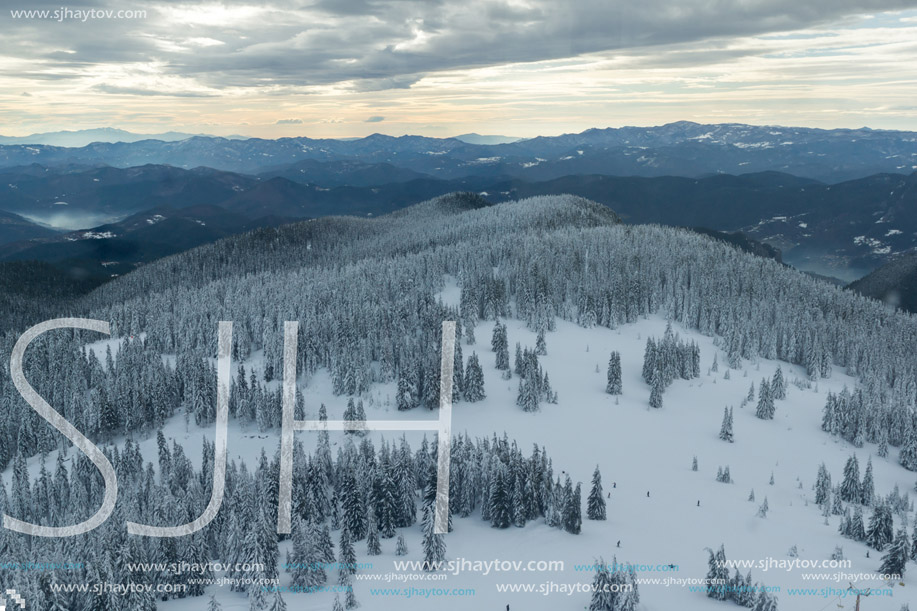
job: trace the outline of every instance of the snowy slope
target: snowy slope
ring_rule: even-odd
[[[455,532],[446,537],[449,559],[564,561],[564,571],[465,573],[434,581],[389,582],[354,580],[356,597],[365,609],[481,609],[570,610],[588,607],[589,593],[543,595],[497,592],[498,584],[591,583],[592,571],[574,569],[601,557],[645,565],[676,564],[679,570],[666,573],[640,572],[640,577],[704,578],[707,568],[707,548],[725,544],[728,559],[774,559],[788,560],[787,551],[796,544],[801,560],[826,560],[838,544],[853,563],[846,573],[873,573],[879,568],[879,552],[866,559],[866,546],[838,536],[836,515],[825,526],[812,489],[819,463],[824,461],[838,484],[847,457],[857,453],[862,470],[872,454],[877,495],[886,495],[896,483],[903,492],[912,489],[913,475],[896,464],[894,448],[887,459],[877,458],[873,444],[857,449],[819,430],[826,392],[856,385],[842,370],[806,390],[792,383],[806,378],[802,369],[782,363],[788,383],[788,399],[777,402],[776,419],[765,422],[754,417],[754,403],[740,407],[750,385],[774,374],[777,361],[747,362],[724,379],[726,357],[711,338],[676,327],[682,337],[700,343],[702,377],[691,381],[677,380],[665,391],[663,409],[648,408],[649,389],[640,376],[646,337],[662,337],[667,321],[655,316],[615,330],[602,328],[585,329],[561,320],[547,337],[548,355],[539,359],[559,396],[558,405],[543,404],[540,413],[525,413],[515,405],[518,380],[502,381],[489,346],[492,322],[481,322],[476,329],[477,346],[463,346],[465,358],[477,351],[485,371],[487,399],[475,404],[460,402],[454,406],[453,431],[488,437],[505,432],[527,453],[533,444],[545,445],[558,476],[567,471],[587,496],[594,466],[600,465],[606,492],[610,492],[607,522],[585,521],[578,537],[537,523],[497,532],[476,516],[455,520]],[[805,581],[802,572],[834,572],[830,569],[752,570],[754,579],[782,589],[777,593],[782,611],[836,608],[833,597],[792,596],[788,588],[847,587],[847,582]],[[641,585],[641,606],[648,611],[738,609],[681,586]],[[254,464],[262,446],[272,454],[277,444],[277,430],[266,434],[231,423],[229,458]],[[418,410],[404,413],[394,409],[394,385],[376,385],[365,399],[368,419],[436,418],[435,413]],[[329,377],[324,371],[302,382],[310,417],[324,401],[332,419],[341,417],[347,398],[333,396]],[[213,428],[201,429],[180,416],[170,420],[164,434],[178,441],[199,469],[201,437],[213,440]],[[373,596],[370,588],[473,588],[474,596]],[[365,557],[365,541],[355,545],[361,562],[372,562],[373,568],[360,575],[394,573],[394,540],[383,540],[383,556]],[[622,352],[623,394],[618,400],[604,393],[606,364],[610,350]],[[892,597],[872,596],[868,609],[897,611],[917,583],[909,573]],[[331,609],[333,593],[284,594],[290,609]],[[508,320],[509,345],[535,346],[535,336],[521,321]],[[735,406],[735,444],[717,439],[724,407]],[[249,609],[245,595],[211,586],[225,609]],[[162,609],[181,611],[204,608],[205,597],[159,603]],[[417,526],[404,532],[411,553],[406,558],[420,560],[420,530]],[[458,299],[458,288],[450,281],[438,298],[453,305]],[[715,482],[717,467],[729,465],[734,484]],[[156,461],[155,437],[141,443],[146,460]],[[765,519],[755,515],[766,495],[771,510]],[[315,447],[314,435],[298,433],[308,450]],[[886,587],[881,581],[860,581],[858,587]],[[717,353],[720,366],[717,374],[707,371]],[[422,434],[406,433],[414,449]],[[333,443],[342,442],[342,434],[331,434]],[[700,470],[690,470],[696,454]],[[282,584],[289,584],[289,574],[281,573]],[[757,501],[746,500],[753,488]],[[37,473],[37,458],[29,466]]]

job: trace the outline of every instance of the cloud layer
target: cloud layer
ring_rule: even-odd
[[[661,73],[674,74],[674,80],[656,83],[651,93],[682,83],[677,74],[698,76],[697,87],[712,87],[711,76],[722,86],[722,66],[739,65],[744,73],[729,75],[742,83],[756,70],[768,70],[759,60],[768,59],[823,81],[826,76],[805,66],[826,66],[813,51],[839,37],[854,41],[848,60],[863,53],[856,29],[917,28],[911,13],[888,17],[885,12],[917,8],[917,0],[686,0],[676,3],[666,0],[472,0],[462,3],[433,0],[318,0],[307,2],[156,2],[131,6],[109,0],[84,1],[79,8],[100,11],[94,18],[54,16],[61,3],[49,1],[0,0],[0,16],[4,33],[0,56],[0,85],[16,94],[0,95],[0,110],[11,110],[23,121],[33,122],[20,93],[68,90],[86,99],[188,98],[183,108],[202,108],[216,97],[254,103],[272,97],[281,101],[273,107],[279,115],[255,121],[274,126],[333,124],[335,117],[305,112],[294,96],[348,96],[355,106],[344,122],[397,121],[386,105],[420,105],[419,112],[429,112],[422,93],[434,83],[450,82],[454,88],[441,90],[456,111],[473,102],[480,107],[493,74],[508,75],[529,90],[546,77],[573,88],[574,95],[587,91],[593,100],[623,101],[612,94],[609,74],[648,82]],[[51,10],[46,19],[37,16],[13,18],[11,10]],[[134,101],[150,121],[164,111]],[[251,119],[255,109],[235,103],[231,111]],[[831,70],[850,74],[851,65],[836,64]],[[528,98],[534,107],[550,91]],[[124,10],[137,11],[129,18],[115,18]],[[501,104],[505,97],[494,91],[493,104]],[[901,55],[912,51],[902,39]],[[720,73],[700,75],[712,66]],[[464,80],[466,88],[456,89],[455,84]]]

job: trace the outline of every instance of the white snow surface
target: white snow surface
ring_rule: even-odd
[[[779,362],[761,359],[731,371],[713,339],[675,325],[677,333],[700,344],[702,376],[692,381],[677,380],[665,391],[662,409],[648,408],[649,389],[640,376],[646,338],[662,336],[667,322],[656,315],[619,328],[583,328],[561,319],[547,337],[548,355],[539,358],[560,398],[557,405],[543,404],[539,413],[524,413],[515,403],[518,380],[502,381],[490,349],[491,322],[480,322],[475,330],[477,345],[462,345],[465,358],[476,351],[484,369],[487,398],[479,403],[458,402],[453,409],[453,431],[478,436],[507,433],[529,455],[533,444],[544,445],[560,478],[566,473],[583,485],[583,526],[581,535],[571,535],[535,520],[523,528],[496,530],[476,516],[454,519],[454,532],[446,536],[447,559],[564,561],[564,571],[448,575],[445,580],[396,582],[354,580],[353,587],[363,610],[464,609],[542,611],[578,610],[589,606],[590,594],[499,593],[497,584],[592,583],[592,571],[574,569],[602,558],[648,565],[678,565],[675,572],[640,571],[639,578],[703,578],[707,570],[707,548],[724,544],[729,560],[788,560],[787,551],[795,545],[802,560],[827,560],[837,544],[853,564],[845,573],[877,573],[882,554],[848,539],[837,534],[838,515],[825,526],[812,489],[819,464],[824,460],[836,485],[841,481],[844,463],[852,453],[859,457],[861,476],[871,455],[877,495],[886,495],[897,483],[902,492],[913,491],[914,474],[897,465],[897,449],[891,447],[888,459],[878,458],[874,443],[859,449],[819,429],[826,394],[857,383],[836,367],[831,377],[803,390],[792,383],[806,378],[802,369],[782,362],[789,397],[776,403],[776,418],[767,422],[754,417],[755,404],[740,406],[751,384],[773,375]],[[752,569],[753,580],[782,588],[778,595],[780,611],[813,611],[853,607],[853,600],[788,594],[788,588],[846,588],[849,581],[804,580],[803,573],[832,573],[837,569]],[[704,611],[741,609],[731,603],[714,601],[686,586],[640,584],[641,611]],[[280,434],[230,422],[229,459],[255,465],[262,446],[273,456]],[[382,540],[382,556],[366,556],[365,541],[355,544],[359,562],[371,562],[374,568],[360,573],[384,576],[394,572],[394,560],[421,560],[421,532],[417,526],[403,530],[410,553],[402,559],[394,555],[395,539]],[[341,418],[348,398],[332,395],[330,376],[324,371],[302,380],[309,417],[316,417],[319,403],[327,404],[330,419]],[[434,411],[398,412],[394,407],[394,384],[376,385],[365,398],[368,419],[436,419]],[[206,596],[158,603],[166,611],[198,611],[214,593],[225,611],[249,610],[246,595],[211,585]],[[175,416],[164,429],[165,435],[186,447],[186,454],[199,469],[201,438],[213,440],[214,432]],[[916,601],[917,571],[912,565],[903,586],[894,585],[893,596],[871,595],[868,610],[897,611],[905,601]],[[600,466],[608,505],[608,521],[585,520],[585,502],[596,463]],[[473,596],[373,596],[370,589],[409,588],[472,588]],[[284,594],[289,610],[330,610],[334,593]],[[622,354],[623,394],[618,400],[604,392],[607,362],[612,349]],[[508,319],[508,345],[535,346],[536,335],[518,320]],[[734,406],[735,444],[718,439],[723,407]],[[458,303],[459,289],[451,279],[438,297],[451,306]],[[155,434],[140,442],[145,458],[156,463]],[[730,466],[733,484],[714,481],[718,466]],[[309,451],[314,450],[316,437],[303,432],[297,434]],[[856,587],[888,588],[884,581],[863,580]],[[771,509],[765,519],[755,515],[765,496]],[[110,341],[93,345],[93,352],[103,358]],[[406,433],[416,451],[423,433]],[[39,471],[37,456],[28,462],[33,476]],[[332,444],[342,443],[343,433],[331,433]],[[720,372],[708,371],[717,354]],[[281,585],[289,585],[290,575],[281,571]],[[260,367],[258,355],[244,365]],[[281,543],[281,567],[288,544]],[[328,583],[336,583],[336,571],[331,570]],[[696,454],[700,470],[690,470]],[[746,500],[754,488],[756,502]],[[53,469],[54,452],[46,460]],[[8,486],[12,473],[2,474]]]

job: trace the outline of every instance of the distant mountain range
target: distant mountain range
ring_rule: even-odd
[[[466,134],[465,139],[412,136],[395,137],[378,134],[355,140],[312,139],[303,137],[268,140],[196,136],[174,141],[98,142],[74,148],[32,143],[0,145],[0,168],[36,164],[47,166],[74,164],[126,167],[163,163],[188,169],[203,166],[225,171],[259,174],[306,160],[321,162],[353,161],[371,164],[384,164],[444,180],[477,176],[505,176],[534,182],[581,174],[702,177],[710,175],[778,171],[827,182],[838,182],[880,173],[908,173],[917,168],[917,133],[860,129],[827,130],[730,124],[708,125],[679,121],[665,126],[591,129],[578,134],[534,138],[494,144],[493,138]]]
[[[170,131],[162,133],[148,134],[135,133],[119,129],[106,127],[71,131],[65,131],[38,133],[20,137],[0,136],[0,145],[21,145],[32,144],[49,145],[59,147],[83,147],[96,142],[117,143],[115,142],[130,143],[145,140],[156,140],[168,142],[183,140],[195,136],[194,134]],[[240,136],[235,136],[230,139],[242,138]]]
[[[468,134],[454,138],[372,136],[350,140],[284,138],[276,140],[219,138],[172,133],[161,139],[129,140],[146,136],[108,129],[40,135],[48,140],[73,136],[125,141],[66,147],[32,143],[0,145],[0,260],[37,260],[98,276],[124,273],[139,264],[229,235],[293,220],[334,215],[379,216],[450,192],[472,192],[494,203],[537,195],[574,194],[610,206],[628,223],[653,223],[698,228],[756,254],[781,260],[808,272],[852,282],[917,247],[917,133],[870,130],[830,130],[680,122],[658,127],[595,128],[578,134],[526,139]]]
[[[469,133],[453,137],[456,139],[469,144],[490,145],[511,143],[521,140],[521,138],[517,138],[497,135],[482,135],[475,133]]]
[[[179,249],[162,246],[171,239],[178,245],[194,245],[261,226],[272,226],[288,220],[338,215],[377,216],[451,192],[475,192],[493,203],[538,195],[575,194],[607,205],[629,223],[648,223],[707,228],[741,248],[783,261],[806,271],[852,281],[886,263],[897,254],[917,249],[917,173],[877,175],[830,185],[778,172],[710,176],[705,178],[581,175],[534,182],[503,176],[474,176],[445,180],[380,163],[306,160],[256,176],[199,168],[189,170],[156,164],[129,168],[72,166],[52,169],[36,165],[0,170],[0,209],[12,213],[0,228],[0,260],[29,258],[47,261],[78,259],[136,264]],[[156,235],[171,224],[151,229],[142,224],[158,213],[183,227],[171,234]],[[106,245],[84,246],[81,233],[105,236]],[[55,235],[47,226],[81,231]],[[128,249],[119,246],[122,238],[132,243]],[[150,248],[136,246],[137,242],[150,243]]]

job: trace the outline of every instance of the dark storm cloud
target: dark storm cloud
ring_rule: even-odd
[[[472,0],[462,3],[421,0],[321,0],[309,3],[244,2],[200,5],[215,18],[194,19],[194,5],[165,2],[132,7],[106,0],[95,0],[70,8],[146,9],[146,19],[107,19],[60,23],[9,18],[9,9],[34,8],[37,4],[23,0],[0,0],[5,56],[46,61],[54,74],[85,70],[97,64],[155,64],[163,74],[188,77],[208,87],[307,86],[346,82],[361,91],[410,87],[425,74],[445,70],[564,58],[582,54],[688,43],[697,44],[697,51],[668,58],[686,64],[738,54],[716,46],[734,37],[802,29],[852,15],[917,7],[917,0],[686,0],[677,3],[669,0],[580,0],[532,0],[526,3],[497,0]],[[60,7],[60,3],[42,2],[48,8]],[[657,59],[665,66],[665,53]]]

